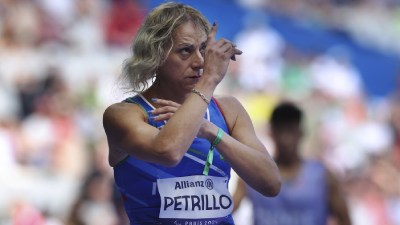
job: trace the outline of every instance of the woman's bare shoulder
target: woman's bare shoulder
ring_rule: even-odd
[[[127,157],[128,153],[118,148],[118,143],[122,141],[125,134],[129,133],[130,128],[138,124],[138,122],[146,120],[146,114],[140,106],[136,104],[129,103],[123,102],[115,103],[111,105],[106,108],[103,114],[103,125],[107,138],[109,149],[109,163],[112,167],[116,165]]]
[[[217,102],[217,104],[221,107],[224,112],[228,110],[229,112],[235,111],[241,108],[243,108],[242,105],[239,100],[235,97],[231,95],[216,95],[214,97]]]
[[[139,105],[131,103],[122,102],[118,102],[111,105],[106,108],[103,114],[103,122],[108,121],[120,120],[126,117],[128,117],[132,119],[132,116],[138,116],[142,118],[146,117],[146,113]]]
[[[122,102],[123,103],[115,103],[106,108],[103,114],[103,126],[106,133],[109,138],[113,138],[114,137],[127,132],[133,127],[140,123],[147,121],[147,114],[139,105],[130,103],[126,103]]]
[[[232,132],[234,126],[235,126],[237,119],[241,112],[244,109],[238,99],[233,96],[227,95],[219,95],[214,97],[227,123],[230,132]]]

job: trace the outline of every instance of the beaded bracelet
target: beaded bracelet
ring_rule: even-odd
[[[211,164],[212,166],[214,152],[213,151],[216,146],[221,142],[223,134],[223,130],[220,128],[219,127],[217,135],[213,141],[210,148],[208,153],[207,158],[203,172],[203,175],[208,175]]]
[[[195,89],[192,89],[191,91],[196,94],[200,96],[206,103],[208,105],[210,102],[211,101],[207,99],[204,94],[199,91]]]

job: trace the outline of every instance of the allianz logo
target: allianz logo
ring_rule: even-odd
[[[214,189],[213,188],[213,182],[211,179],[207,179],[204,181],[191,181],[185,180],[187,181],[181,181],[175,182],[175,190],[179,189],[180,190],[188,188],[197,187],[204,187],[210,190]]]

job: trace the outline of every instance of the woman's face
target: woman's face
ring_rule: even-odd
[[[202,70],[204,63],[204,51],[206,47],[207,36],[204,30],[199,27],[196,27],[193,22],[189,21],[177,27],[173,36],[173,46],[166,60],[159,68],[157,72],[157,78],[162,85],[168,85],[171,89],[171,87],[190,91],[198,81],[202,74]]]

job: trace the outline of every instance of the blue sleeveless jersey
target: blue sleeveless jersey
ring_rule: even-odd
[[[176,167],[166,167],[156,164],[143,161],[129,155],[125,160],[114,167],[114,177],[116,185],[122,196],[126,212],[130,220],[131,225],[141,224],[165,224],[169,225],[184,224],[198,225],[213,224],[234,224],[233,220],[231,215],[222,218],[202,219],[160,219],[159,217],[161,202],[160,195],[157,189],[157,179],[180,177],[195,175],[202,175],[210,145],[208,140],[199,138],[195,138],[193,142],[181,161]],[[219,153],[217,148],[214,151],[214,160],[209,172],[209,176],[224,177],[230,179],[230,166]],[[225,121],[215,101],[212,99],[208,107],[205,117],[229,134],[228,129]],[[139,105],[146,113],[155,108],[140,95],[136,95],[123,101]],[[166,122],[162,121],[155,122],[148,119],[149,124],[160,129]]]
[[[281,190],[278,196],[271,198],[265,197],[249,187],[248,186],[249,197],[253,204],[253,213],[254,225],[326,225],[328,216],[327,201],[326,170],[320,162],[314,161],[304,161],[302,168],[297,176],[292,180],[283,180]]]

